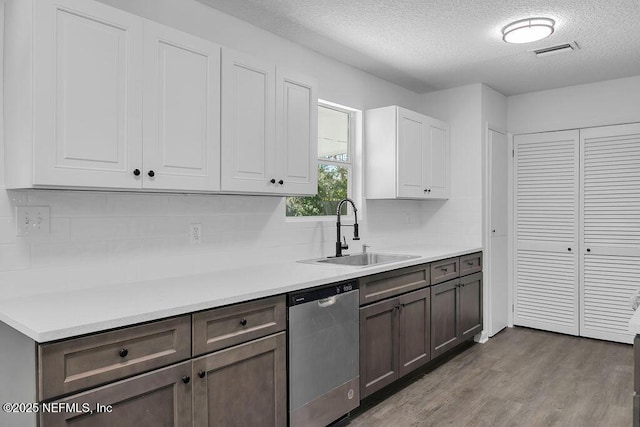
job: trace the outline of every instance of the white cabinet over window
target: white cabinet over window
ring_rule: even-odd
[[[315,165],[317,146],[317,103],[316,84],[313,79],[290,72],[267,62],[224,48],[222,56],[222,134],[221,157],[221,190],[227,192],[238,192],[297,195],[308,195],[317,193],[317,171]]]
[[[365,168],[366,172],[365,185],[366,198],[373,199],[445,199],[449,197],[449,125],[441,121],[397,106],[391,106],[365,111]]]
[[[7,161],[6,188],[88,187],[93,188],[184,190],[189,191],[219,191],[219,73],[220,47],[210,42],[145,20],[139,17],[97,2],[72,0],[12,0],[7,3],[5,49],[5,145]]]

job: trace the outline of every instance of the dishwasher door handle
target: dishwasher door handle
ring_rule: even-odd
[[[336,296],[331,296],[331,297],[319,299],[318,302],[318,306],[321,307],[328,307],[334,305],[336,302]]]

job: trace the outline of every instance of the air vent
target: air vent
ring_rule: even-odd
[[[541,57],[553,55],[566,52],[571,52],[569,51],[580,49],[579,45],[575,42],[561,44],[542,48],[533,50],[531,51],[537,55],[535,56]]]

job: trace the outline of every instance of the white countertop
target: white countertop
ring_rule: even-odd
[[[323,265],[289,262],[264,266],[250,266],[195,275],[104,286],[89,289],[55,292],[0,301],[0,320],[36,341],[41,343],[134,324],[303,289],[461,255],[483,250],[477,247],[459,247],[437,248],[404,247],[380,252],[416,255],[421,257],[399,262],[366,267]]]

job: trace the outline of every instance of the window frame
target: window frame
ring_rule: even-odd
[[[356,156],[356,139],[358,135],[356,124],[358,121],[358,114],[359,110],[325,100],[318,99],[318,107],[327,108],[348,114],[349,118],[348,141],[348,145],[347,149],[349,161],[347,162],[325,159],[320,158],[316,152],[316,168],[320,165],[330,165],[340,167],[345,167],[347,170],[347,198],[354,199],[356,175],[355,171],[356,167],[356,160],[360,160],[360,156]],[[286,216],[286,206],[284,215],[287,222],[328,222],[336,220],[336,215],[300,216]],[[341,218],[354,220],[353,209],[350,204],[347,204],[347,214],[341,216]],[[285,207],[286,205],[286,197],[285,199]]]

